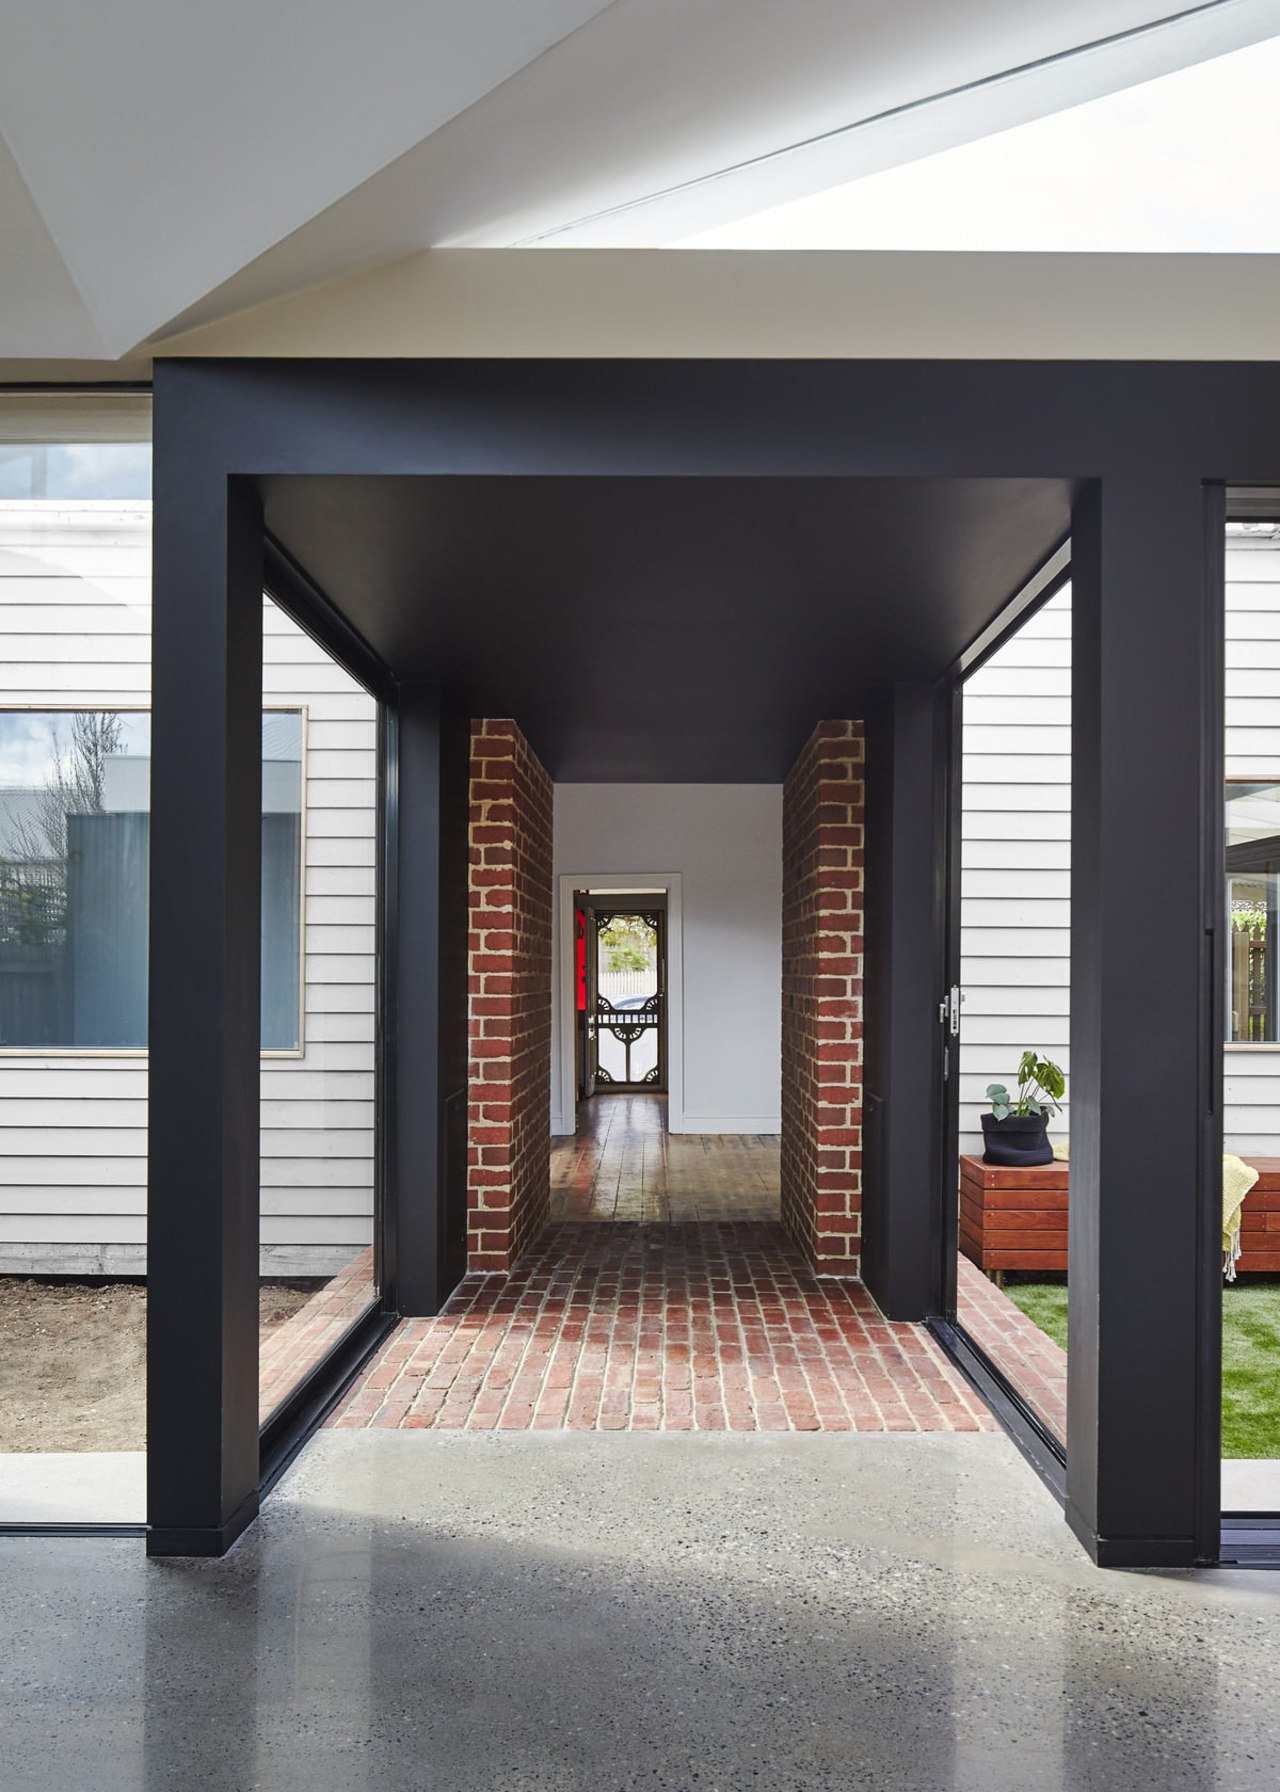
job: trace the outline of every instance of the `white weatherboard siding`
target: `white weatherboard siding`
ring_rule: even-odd
[[[1069,1071],[1070,589],[1057,594],[965,684],[963,712],[963,799],[961,900],[963,996],[960,1063],[961,1151],[982,1152],[980,1116],[988,1083],[1003,1082],[1013,1091],[1022,1050],[1032,1047]],[[1066,1113],[1051,1130],[1065,1131]]]
[[[1041,610],[969,681],[965,689],[962,914],[961,1150],[981,1151],[980,1121],[986,1083],[1002,1080],[1012,1088],[1021,1051],[1032,1046],[1069,1069],[1070,595],[1063,591]],[[1226,551],[1226,775],[1280,780],[1280,542],[1268,537],[1231,538]],[[1280,1155],[1280,1047],[1243,1046],[1226,1048],[1224,1113],[1227,1148],[1241,1153]],[[1069,1111],[1051,1125],[1051,1137],[1069,1130]]]
[[[303,1054],[264,1058],[262,1072],[262,1269],[276,1275],[328,1275],[371,1241],[373,1208],[374,930],[376,723],[373,701],[278,610],[265,606],[264,701],[306,710],[305,1027]],[[0,1273],[140,1273],[145,1267],[147,1073],[144,1053],[0,1054]],[[0,628],[3,638],[0,707],[146,707],[150,700],[150,506],[144,502],[0,502]]]
[[[1264,537],[1230,537],[1227,555],[1226,678],[1226,776],[1280,780],[1280,540]],[[1227,1149],[1243,1154],[1280,1155],[1280,1046],[1227,1046],[1224,1067],[1224,1123]]]

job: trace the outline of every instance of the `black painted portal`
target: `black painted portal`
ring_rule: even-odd
[[[559,773],[621,778],[777,778],[815,720],[865,710],[870,721],[867,1278],[889,1312],[914,1319],[944,1310],[936,1011],[946,900],[936,871],[948,730],[931,688],[1074,521],[1077,630],[1074,699],[1072,1319],[1068,1492],[1072,1522],[1100,1560],[1186,1563],[1216,1550],[1216,1172],[1221,1029],[1216,1027],[1221,701],[1220,485],[1280,483],[1280,370],[1270,366],[981,363],[408,363],[159,362],[155,414],[155,763],[151,1044],[153,1068],[151,1497],[154,1547],[223,1547],[256,1501],[255,1322],[257,1184],[256,770],[249,767],[263,519],[386,665],[402,726],[389,913],[385,1120],[395,1143],[384,1173],[399,1298],[426,1311],[455,1274],[447,1146],[462,997],[456,972],[460,787],[447,717],[511,708]],[[663,627],[641,702],[584,705],[580,679],[596,595]],[[1158,864],[1162,885],[1147,952],[1131,952],[1131,894]],[[1153,1105],[1169,1119],[1154,1153],[1137,1154],[1120,1115]],[[1149,1212],[1158,1200],[1163,1221],[1153,1264]],[[1155,1049],[1131,1050],[1135,1014]],[[212,943],[197,965],[187,947],[196,933]]]

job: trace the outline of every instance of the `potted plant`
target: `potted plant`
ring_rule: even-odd
[[[1005,1085],[993,1083],[985,1090],[993,1109],[981,1116],[984,1139],[983,1161],[989,1164],[1029,1167],[1051,1163],[1054,1156],[1046,1134],[1050,1114],[1060,1112],[1060,1101],[1065,1089],[1065,1075],[1058,1065],[1029,1049],[1023,1053],[1018,1072],[1016,1098],[1011,1097]]]

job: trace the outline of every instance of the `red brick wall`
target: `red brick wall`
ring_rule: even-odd
[[[786,777],[783,809],[782,1219],[820,1274],[856,1276],[859,1270],[861,1195],[864,735],[859,722],[822,722]]]
[[[506,1271],[525,1253],[546,1222],[549,1206],[553,784],[513,720],[474,721],[471,738],[470,831],[468,1265],[471,1270]]]

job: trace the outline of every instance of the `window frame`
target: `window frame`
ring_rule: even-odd
[[[1224,999],[1224,1030],[1223,1047],[1226,1052],[1251,1053],[1280,1053],[1280,1038],[1270,1041],[1235,1040],[1228,1036],[1230,1025],[1230,999]],[[1280,790],[1280,776],[1267,773],[1234,773],[1223,776],[1224,797],[1223,838],[1225,844],[1226,826],[1226,808],[1232,784],[1246,785],[1273,784]],[[1229,992],[1231,985],[1231,938],[1228,930],[1226,936],[1227,949],[1223,964],[1224,992]],[[1222,896],[1224,924],[1229,927],[1227,886],[1230,874],[1224,867]],[[1280,1014],[1276,1023],[1280,1029]]]
[[[274,701],[262,703],[262,713],[298,714],[301,726],[299,855],[298,1046],[262,1049],[260,1055],[264,1061],[303,1060],[307,1047],[306,1029],[307,1019],[306,978],[307,929],[308,764],[309,704]],[[137,1047],[0,1046],[0,1063],[21,1059],[147,1060],[150,1044]],[[0,714],[127,714],[151,716],[151,705],[135,703],[57,702],[0,703]]]

